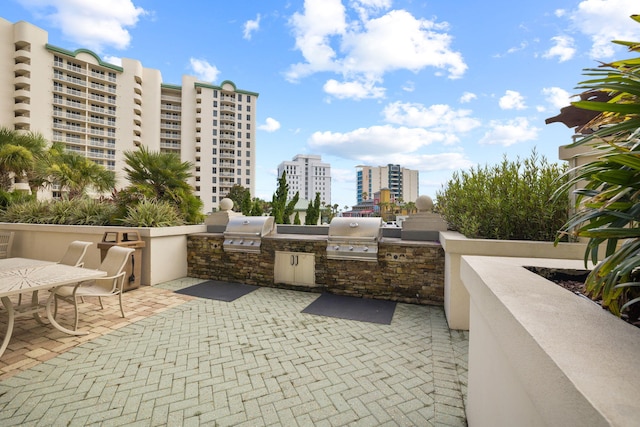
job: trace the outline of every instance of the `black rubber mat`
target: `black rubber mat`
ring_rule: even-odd
[[[251,285],[210,280],[205,282],[175,291],[177,293],[203,298],[211,299],[229,302],[233,301],[259,288],[257,286]]]
[[[362,298],[324,293],[302,311],[304,313],[373,323],[386,324],[390,324],[395,311],[396,303],[391,301]]]

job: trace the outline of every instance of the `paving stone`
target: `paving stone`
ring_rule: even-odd
[[[81,306],[81,328],[89,328],[90,338],[80,340],[26,319],[15,332],[21,336],[0,361],[0,425],[177,425],[187,426],[208,425],[366,426],[375,425],[464,426],[468,333],[449,330],[441,307],[398,304],[391,326],[308,315],[300,312],[318,295],[271,288],[259,289],[231,303],[181,296],[171,291],[203,280],[189,279],[127,292],[124,299],[129,317],[121,319],[117,302],[106,300],[104,311]],[[60,320],[69,322],[72,308],[60,305]],[[36,358],[50,355],[56,356],[43,361]]]

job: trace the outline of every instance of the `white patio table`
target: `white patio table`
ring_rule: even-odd
[[[0,350],[0,358],[7,347],[13,331],[15,317],[33,313],[35,319],[42,323],[37,313],[38,309],[43,306],[38,303],[37,290],[50,290],[59,286],[78,283],[82,281],[104,277],[108,274],[103,271],[70,266],[52,262],[22,258],[0,259],[0,298],[8,314],[7,329]],[[45,305],[48,320],[56,329],[71,335],[86,335],[84,331],[75,331],[65,328],[55,320],[51,307],[55,295],[51,293]],[[34,292],[31,304],[21,305],[15,307],[9,297],[28,292]]]

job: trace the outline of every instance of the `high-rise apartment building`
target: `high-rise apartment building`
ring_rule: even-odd
[[[0,18],[0,126],[18,130],[40,132],[46,139],[64,143],[67,150],[79,153],[115,172],[119,187],[125,186],[123,153],[142,145],[153,151],[173,152],[194,165],[192,184],[198,197],[203,201],[205,213],[216,209],[220,201],[236,183],[248,189],[254,194],[256,140],[255,135],[256,104],[259,93],[237,89],[233,82],[225,81],[218,86],[200,82],[193,76],[183,76],[181,85],[163,84],[160,70],[144,68],[139,60],[123,59],[120,66],[107,63],[94,53],[85,49],[70,51],[48,44],[48,32],[24,21],[13,23]]]
[[[419,194],[419,171],[405,168],[398,165],[389,164],[385,166],[374,167],[361,165],[357,166],[357,203],[360,204],[365,200],[364,196],[366,192],[366,199],[370,199],[383,188],[388,188],[394,200],[402,199],[405,202],[415,202]]]
[[[278,176],[281,177],[283,172],[286,172],[287,183],[289,187],[288,192],[288,198],[292,199],[298,191],[300,198],[311,201],[315,200],[316,193],[320,193],[320,201],[327,205],[331,205],[331,169],[330,164],[321,162],[321,156],[317,155],[304,155],[298,154],[290,161],[285,161],[279,164],[278,169]]]

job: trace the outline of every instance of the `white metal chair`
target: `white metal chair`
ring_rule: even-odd
[[[0,259],[8,258],[11,257],[11,252],[15,233],[6,231],[0,231]]]
[[[81,267],[84,265],[84,258],[86,254],[88,247],[92,245],[92,242],[76,241],[72,241],[69,245],[65,253],[59,262],[59,264],[63,264],[72,266]]]
[[[86,254],[88,247],[92,245],[92,242],[76,241],[72,241],[69,245],[65,253],[59,262],[59,264],[63,264],[78,267],[82,267],[84,264],[84,258]],[[32,298],[32,304],[37,302],[38,291],[34,291]],[[18,305],[22,305],[22,293],[18,297]]]
[[[70,285],[58,287],[53,291],[55,295],[55,312],[57,315],[57,308],[58,298],[73,304],[75,312],[75,319],[74,330],[77,330],[79,317],[77,299],[83,297],[99,297],[118,296],[122,317],[126,317],[124,311],[122,303],[122,295],[124,286],[125,274],[125,266],[136,249],[117,246],[113,246],[107,251],[106,255],[98,269],[107,273],[107,277],[89,281],[81,282],[75,285]],[[100,298],[100,305],[103,309],[102,300]]]

